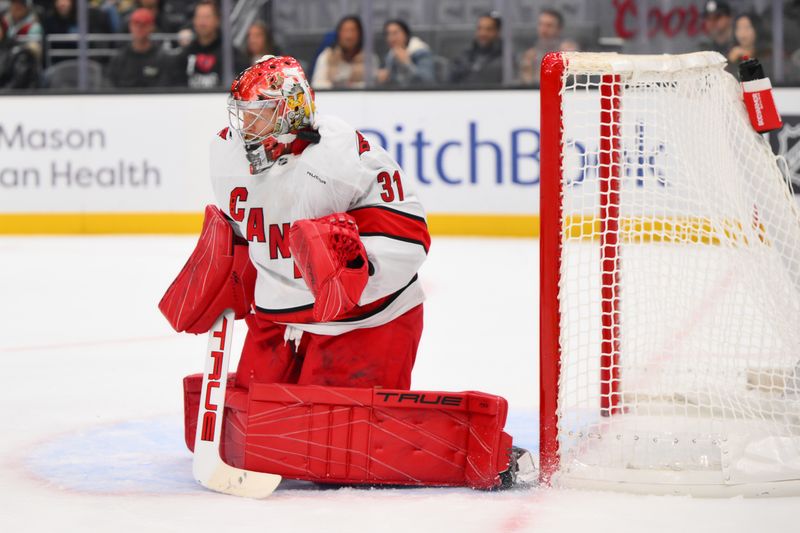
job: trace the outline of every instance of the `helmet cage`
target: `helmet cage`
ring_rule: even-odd
[[[285,128],[286,122],[285,118],[286,108],[284,98],[278,98],[253,101],[244,101],[228,97],[228,108],[229,124],[232,130],[237,133],[245,145],[265,142],[270,136],[280,141],[280,136],[286,133]]]

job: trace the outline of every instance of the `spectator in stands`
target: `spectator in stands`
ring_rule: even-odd
[[[38,83],[38,61],[36,55],[32,50],[29,43],[22,43],[16,42],[7,36],[4,24],[0,24],[0,90],[11,89],[24,89],[36,87]]]
[[[402,20],[394,19],[386,22],[383,29],[387,45],[389,49],[385,59],[385,67],[379,70],[377,74],[377,80],[380,84],[403,87],[419,84],[429,84],[434,82],[434,68],[433,55],[428,45],[417,37],[412,35],[408,24]]]
[[[478,19],[474,41],[462,54],[454,59],[451,64],[451,82],[457,83],[498,84],[502,82],[502,44],[500,33],[502,22],[500,16],[495,11],[483,15]]]
[[[764,38],[764,32],[762,29],[761,20],[756,14],[743,14],[736,18],[733,26],[734,30],[735,44],[728,54],[728,61],[733,65],[738,65],[743,60],[747,58],[758,58],[766,73],[768,76],[772,68],[772,55],[769,44],[765,44],[769,41]]]
[[[125,31],[126,27],[123,27],[123,22],[120,9],[124,6],[128,9],[127,5],[132,2],[129,0],[90,0],[89,5],[98,9],[105,15],[108,22],[109,28],[112,33],[116,33]]]
[[[703,13],[703,22],[704,28],[710,39],[700,44],[701,50],[709,50],[716,51],[727,57],[731,49],[735,46],[733,26],[732,10],[727,2],[711,0],[706,2]]]
[[[364,64],[365,60],[363,49],[363,27],[359,17],[351,15],[341,19],[336,26],[336,40],[334,44],[323,51],[317,59],[311,84],[315,89],[340,88],[363,88],[366,84]],[[373,56],[373,64],[377,66],[378,62],[377,56]]]
[[[261,20],[255,20],[248,29],[246,41],[246,54],[252,65],[260,58],[265,55],[271,55],[278,56],[282,54],[276,45],[271,31],[267,24]]]
[[[550,8],[543,8],[540,13],[537,20],[537,39],[535,45],[524,52],[519,63],[519,77],[522,84],[538,84],[541,60],[547,53],[559,51],[575,51],[579,49],[577,43],[562,36],[564,21],[563,15],[557,10]]]
[[[76,8],[74,0],[54,0],[53,9],[43,19],[43,26],[45,34],[79,34]],[[88,27],[89,33],[110,33],[111,29],[108,19],[104,13],[96,8],[90,7],[88,11]],[[77,49],[77,41],[71,42],[53,42],[49,45],[51,50],[56,49],[62,50]],[[52,64],[70,57],[60,55],[51,57]],[[72,54],[73,58],[78,54]]]
[[[170,4],[165,4],[164,0],[136,0],[132,9],[128,11],[124,18],[128,22],[133,13],[139,9],[146,9],[152,12],[155,22],[154,33],[174,33],[180,30],[183,19],[180,13],[175,14],[166,12],[165,7]],[[126,27],[130,26],[126,23]]]
[[[161,47],[153,43],[150,37],[155,28],[155,18],[151,10],[140,8],[133,12],[129,18],[129,29],[132,39],[131,43],[117,53],[108,66],[108,78],[112,85],[118,87],[154,87],[165,85],[165,78],[167,71],[166,57]]]
[[[172,85],[187,86],[194,89],[219,87],[223,84],[224,78],[222,67],[222,44],[220,36],[220,14],[218,5],[212,0],[200,0],[195,7],[193,20],[194,40],[177,55],[175,67],[170,68],[173,72]],[[234,74],[246,69],[249,63],[243,55],[234,49],[233,68]]]
[[[19,37],[41,38],[43,34],[43,29],[33,8],[31,0],[11,0],[8,10],[0,22],[4,27],[6,37],[13,40]]]
[[[53,9],[43,20],[44,31],[48,34],[57,33],[61,34],[78,33],[78,25],[76,7],[74,0],[55,0],[53,4]],[[105,14],[97,8],[89,7],[88,14],[88,24],[90,33],[110,33],[110,24]]]

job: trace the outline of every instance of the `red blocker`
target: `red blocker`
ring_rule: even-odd
[[[512,440],[503,430],[507,415],[507,401],[501,397],[479,392],[456,392],[415,391],[372,388],[366,389],[276,384],[250,384],[250,390],[233,387],[233,374],[229,374],[221,454],[226,463],[238,468],[281,475],[286,478],[328,483],[384,485],[439,486],[467,486],[479,489],[489,489],[500,485],[499,473],[507,469]],[[186,444],[193,449],[202,375],[194,375],[184,378]]]
[[[215,206],[207,205],[205,211],[203,229],[193,252],[181,271],[169,287],[159,303],[159,309],[174,329],[179,332],[204,333],[210,330],[220,313],[229,308],[234,310],[236,318],[243,318],[250,310],[256,279],[256,271],[249,259],[248,247],[238,240],[223,212]]]

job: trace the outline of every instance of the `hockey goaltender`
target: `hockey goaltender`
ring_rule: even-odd
[[[235,78],[229,96],[230,125],[215,135],[210,150],[211,177],[217,205],[206,207],[204,226],[195,250],[158,306],[177,332],[207,333],[228,309],[249,328],[236,372],[221,380],[228,367],[220,363],[227,326],[211,334],[221,340],[206,375],[187,376],[184,381],[185,435],[188,448],[195,449],[198,436],[203,441],[218,440],[223,467],[321,483],[364,485],[460,486],[487,489],[514,486],[534,478],[531,454],[512,445],[512,439],[503,429],[508,411],[505,398],[478,392],[408,391],[423,323],[423,293],[417,274],[430,245],[425,213],[402,169],[388,154],[340,119],[315,113],[314,94],[298,62],[292,57],[266,56]],[[224,408],[218,408],[210,393],[225,387]],[[221,436],[213,430],[221,412]],[[201,428],[197,430],[198,410],[203,414]],[[239,475],[232,483],[241,483],[247,476]]]

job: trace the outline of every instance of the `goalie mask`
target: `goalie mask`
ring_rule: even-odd
[[[267,55],[239,75],[232,84],[228,101],[230,126],[240,137],[244,145],[252,174],[257,174],[270,168],[280,156],[291,153],[299,154],[308,144],[319,141],[319,135],[312,128],[315,113],[314,94],[298,61],[290,56],[279,57]]]

